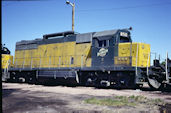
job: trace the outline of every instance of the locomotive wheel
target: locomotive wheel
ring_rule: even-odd
[[[91,78],[89,77],[88,77],[85,84],[87,86],[92,86],[93,84],[93,82]]]
[[[86,78],[86,81],[85,85],[88,86],[92,86],[96,85],[97,79],[96,77],[92,77],[90,76]]]
[[[155,78],[149,78],[148,76],[148,84],[150,87],[151,88],[155,90],[157,90],[161,88],[162,87],[162,83],[160,82]]]

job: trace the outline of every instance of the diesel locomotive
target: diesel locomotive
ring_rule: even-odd
[[[15,55],[14,60],[14,64],[8,71],[8,81],[33,83],[40,82],[49,82],[54,81],[62,83],[65,83],[65,81],[69,81],[69,83],[81,84],[81,85],[110,87],[123,88],[134,88],[138,86],[142,86],[144,82],[148,82],[151,87],[157,89],[161,88],[165,84],[171,84],[170,74],[171,68],[171,62],[167,57],[166,64],[162,65],[159,62],[159,60],[154,59],[154,65],[150,66],[150,44],[132,42],[131,36],[130,29],[118,29],[116,30],[110,30],[98,32],[82,33],[83,34],[76,33],[73,31],[69,31],[57,33],[42,35],[44,37],[33,40],[23,40],[16,43]]]

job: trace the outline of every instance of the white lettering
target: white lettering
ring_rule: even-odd
[[[120,36],[127,37],[128,37],[128,34],[125,32],[120,32]]]

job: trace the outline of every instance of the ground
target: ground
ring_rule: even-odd
[[[124,89],[120,90],[114,89],[99,89],[92,87],[83,87],[79,86],[75,87],[59,86],[55,86],[33,85],[29,84],[9,83],[2,83],[2,103],[3,113],[102,113],[110,112],[123,113],[127,113],[132,112],[130,113],[147,112],[154,113],[167,112],[171,112],[171,92],[152,91],[147,87],[142,90],[136,89],[137,90],[129,89]],[[100,99],[105,98],[111,98],[117,96],[133,96],[131,95],[138,96],[142,96],[146,97],[150,99],[159,99],[167,103],[167,108],[155,105],[151,105],[141,104],[141,106],[106,106],[91,104],[87,104],[84,100],[91,98],[96,98]]]

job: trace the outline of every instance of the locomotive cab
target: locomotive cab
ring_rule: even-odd
[[[92,67],[96,70],[102,70],[102,72],[97,72],[99,73],[95,76],[98,76],[99,80],[99,84],[107,86],[126,87],[133,87],[137,84],[141,84],[145,80],[140,71],[141,71],[142,68],[145,68],[150,66],[150,46],[149,44],[132,42],[132,41],[129,30],[125,29],[121,29],[123,30],[113,30],[107,31],[97,32],[93,34],[92,43]]]
[[[109,31],[97,32],[93,35],[92,48],[92,66],[95,67],[100,67],[98,66],[107,67],[113,67],[114,65],[114,56],[118,56],[118,44],[121,43],[131,43],[132,41],[130,36],[130,32],[127,30],[113,30]]]

